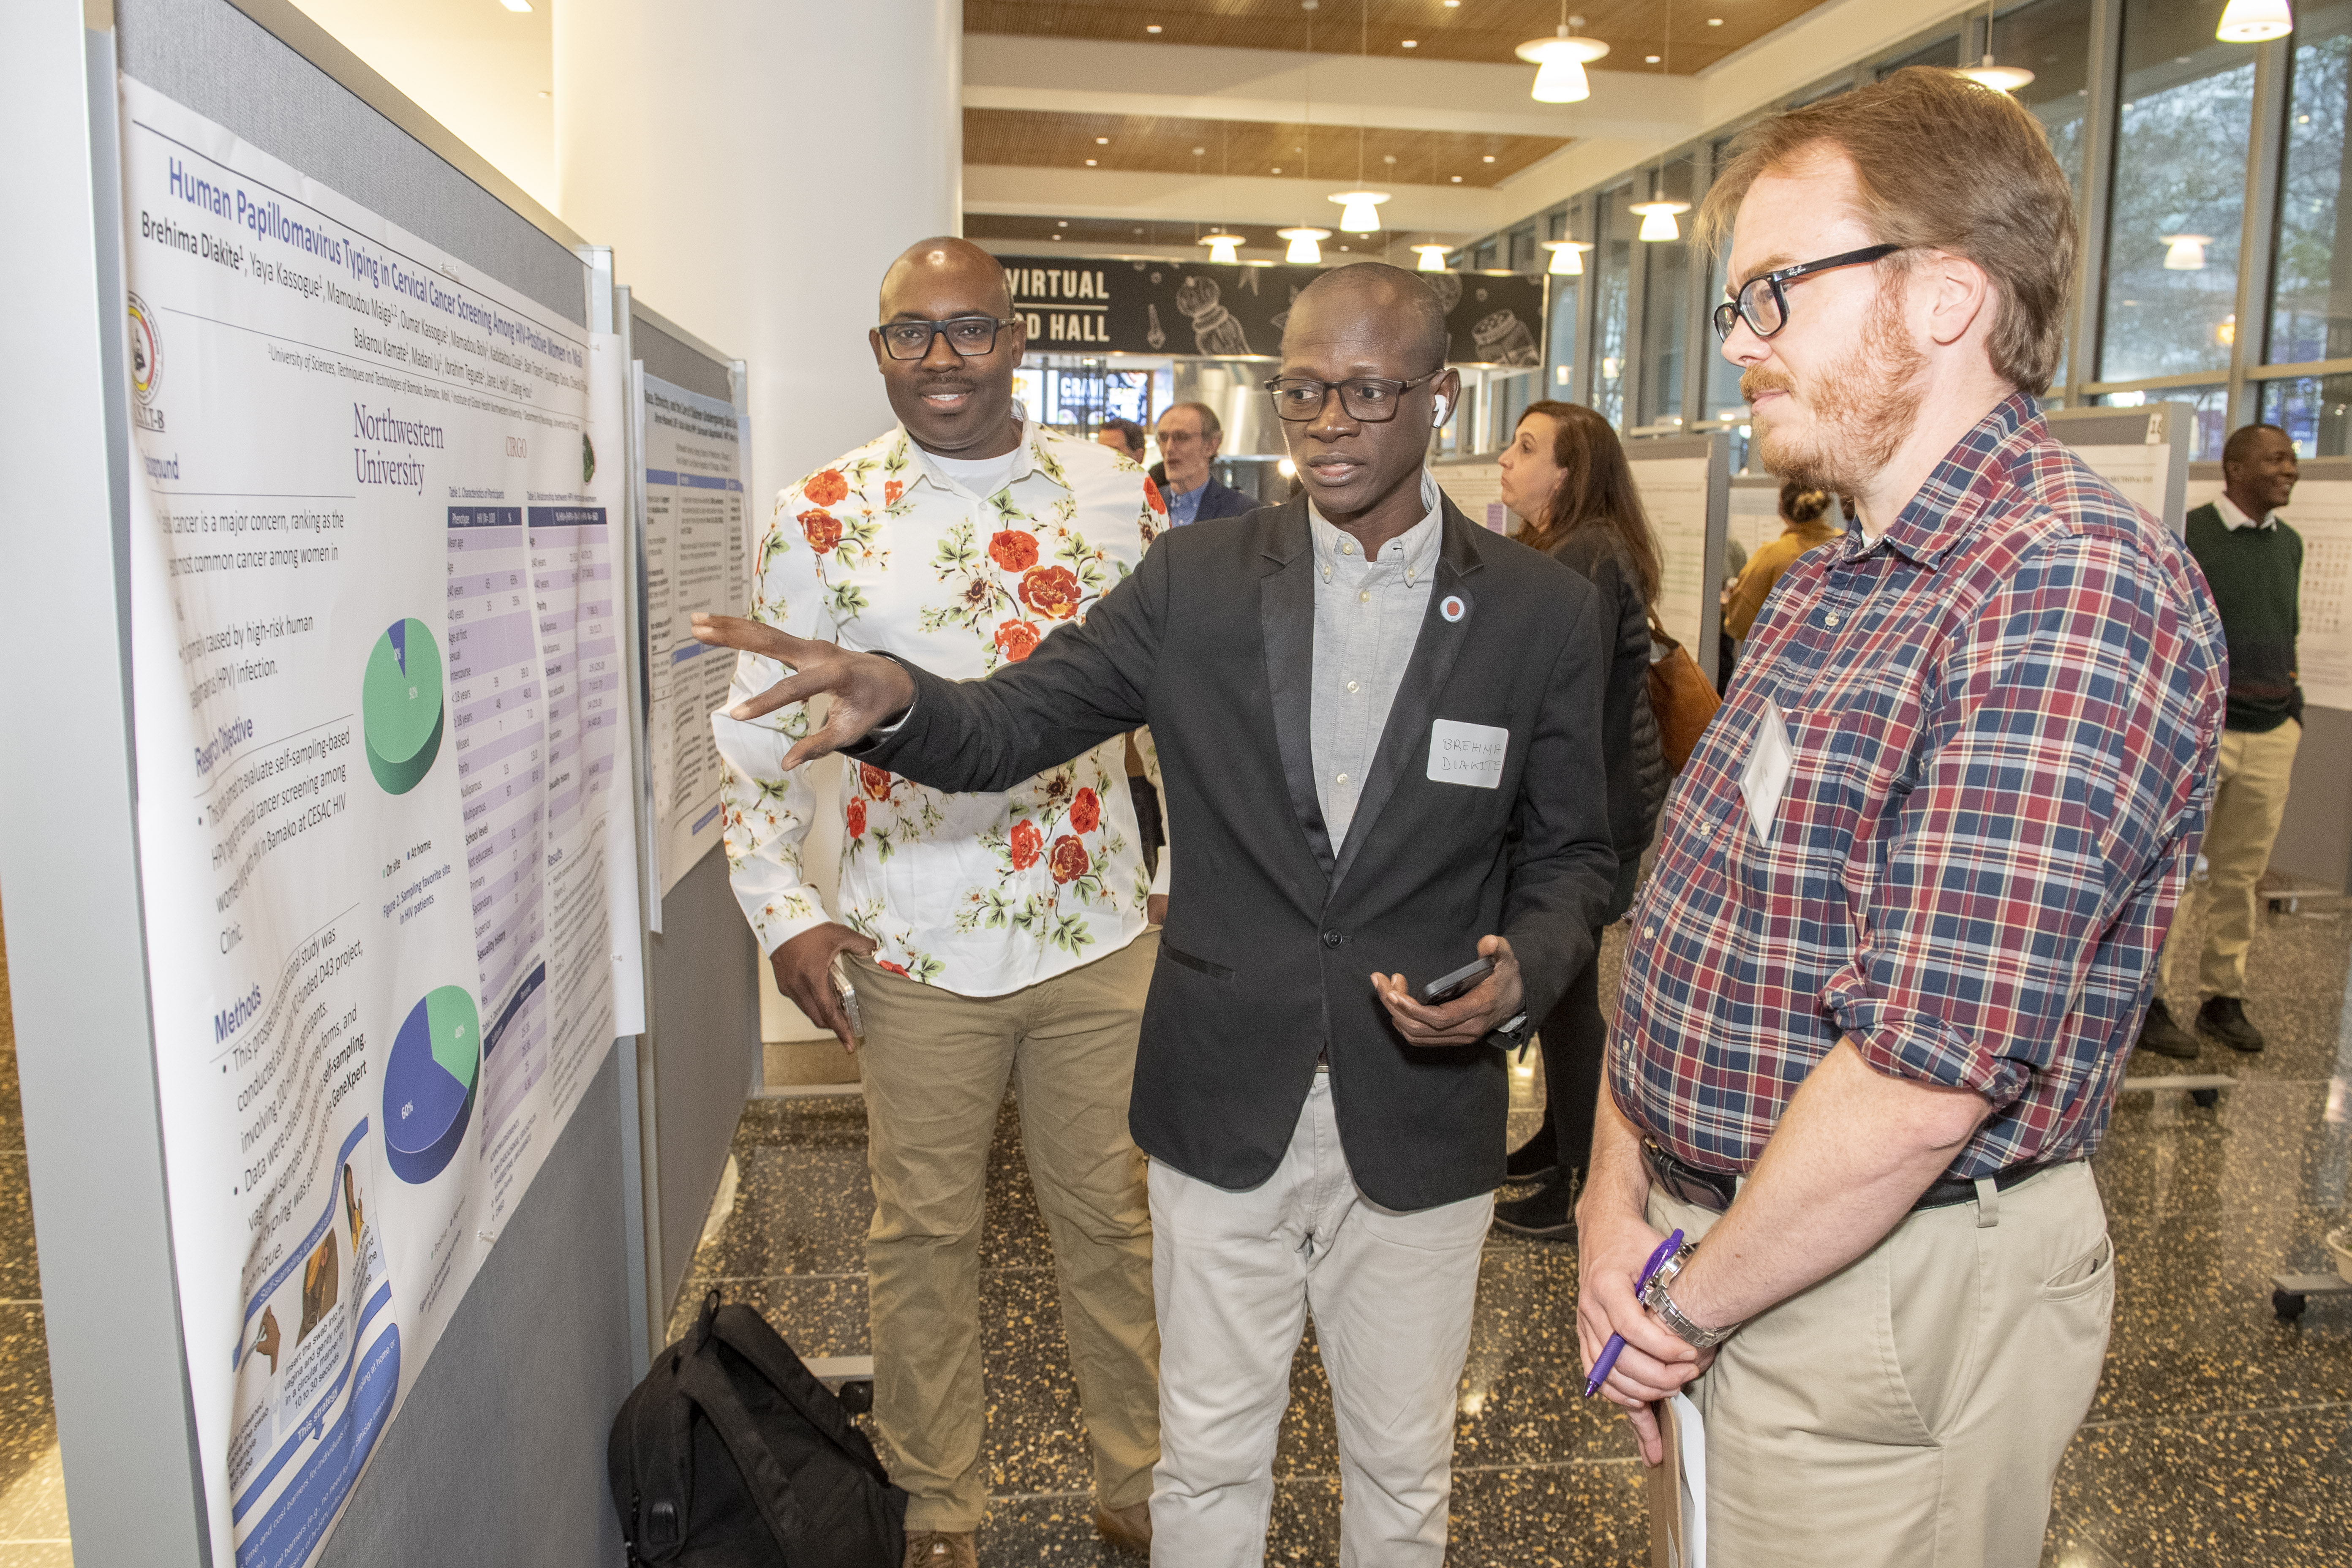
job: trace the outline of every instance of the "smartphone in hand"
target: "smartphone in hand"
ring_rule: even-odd
[[[1423,986],[1421,1000],[1427,1005],[1442,1005],[1465,996],[1496,969],[1496,960],[1489,956],[1481,956],[1458,969],[1430,982]]]
[[[829,976],[836,996],[847,1022],[852,1037],[862,1039],[865,1033],[856,991],[850,980],[843,956],[837,952],[832,960],[829,968]]]

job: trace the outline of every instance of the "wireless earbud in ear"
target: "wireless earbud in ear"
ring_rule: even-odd
[[[1444,398],[1434,399],[1433,416],[1433,426],[1442,426],[1450,410],[1450,405]]]

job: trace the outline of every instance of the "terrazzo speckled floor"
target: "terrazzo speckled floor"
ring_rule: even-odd
[[[26,1160],[24,1133],[4,943],[0,945],[0,1568],[70,1568],[72,1558],[53,1406]]]
[[[2118,1300],[2106,1371],[2091,1414],[2059,1472],[2044,1568],[2352,1563],[2352,1301],[2315,1298],[2299,1323],[2281,1323],[2271,1310],[2269,1274],[2329,1268],[2321,1236],[2344,1221],[2352,1168],[2352,1023],[2342,1004],[2352,949],[2352,912],[2305,904],[2303,914],[2266,916],[2252,958],[2252,1011],[2271,1046],[2247,1058],[2210,1042],[2196,1063],[2136,1057],[2130,1074],[2221,1073],[2239,1080],[2208,1109],[2178,1093],[2125,1093],[2096,1166],[2118,1252]],[[1565,1321],[1575,1281],[1573,1248],[1495,1236],[1483,1257],[1475,1328],[1459,1402],[1451,1562],[1457,1564],[1646,1564],[1649,1559],[1640,1468],[1620,1422],[1582,1400],[1573,1338]],[[992,1512],[978,1539],[982,1564],[1132,1563],[1098,1543],[1088,1526],[1089,1478],[1044,1232],[1020,1157],[1017,1107],[1007,1102],[992,1153],[981,1293],[989,1384]],[[679,1300],[678,1329],[707,1288],[759,1304],[806,1355],[867,1352],[863,1242],[870,1205],[860,1099],[754,1102],[735,1141],[741,1178],[734,1207],[699,1251]],[[1279,1450],[1268,1561],[1312,1565],[1335,1563],[1339,1491],[1329,1395],[1310,1333],[1297,1360]],[[1541,1085],[1531,1067],[1515,1079],[1514,1141],[1532,1130]],[[1614,932],[1604,955],[1604,995],[1614,984]],[[2193,1015],[2194,997],[2174,994],[2176,1016]]]

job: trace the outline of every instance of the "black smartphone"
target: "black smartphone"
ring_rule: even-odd
[[[1497,967],[1492,957],[1482,956],[1460,968],[1427,984],[1423,989],[1422,999],[1428,1005],[1442,1005],[1466,994]]]

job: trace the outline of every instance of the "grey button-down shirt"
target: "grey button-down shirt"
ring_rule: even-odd
[[[1438,484],[1425,468],[1422,476],[1423,521],[1381,547],[1377,560],[1366,560],[1360,544],[1307,507],[1316,570],[1310,730],[1318,800],[1334,855],[1345,842],[1363,784],[1423,623],[1442,545],[1442,500]]]

